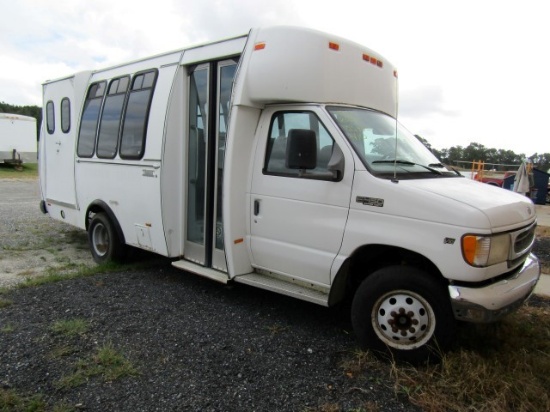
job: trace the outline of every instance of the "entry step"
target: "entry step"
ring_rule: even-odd
[[[173,261],[172,264],[173,266],[186,271],[217,281],[221,283],[227,284],[229,279],[227,274],[210,268],[206,268],[193,262],[185,260]]]
[[[236,276],[233,280],[236,282],[245,284],[285,295],[324,306],[328,306],[328,294],[293,283],[270,276],[256,273],[252,273]]]

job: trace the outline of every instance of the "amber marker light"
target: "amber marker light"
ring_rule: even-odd
[[[366,62],[368,62],[372,64],[378,66],[376,67],[382,68],[383,66],[383,62],[380,60],[376,58],[365,53],[362,54],[362,59]]]
[[[329,42],[329,49],[336,51],[339,51],[340,47],[338,43],[333,42]]]
[[[469,236],[465,236],[462,240],[463,252],[465,260],[471,265],[473,265],[475,260],[477,244],[477,237],[475,236],[467,235]]]
[[[254,49],[256,51],[265,49],[266,45],[266,43],[264,42],[260,42],[255,44]]]

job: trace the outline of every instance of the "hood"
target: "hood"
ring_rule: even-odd
[[[436,203],[438,199],[448,206],[447,200],[458,202],[464,214],[471,215],[474,211],[478,211],[487,219],[489,226],[492,230],[505,230],[528,224],[536,219],[536,208],[530,199],[523,195],[498,187],[464,178],[452,178],[448,179],[403,180],[398,183],[409,189],[426,193],[426,200],[430,199]],[[449,213],[451,217],[455,213]]]

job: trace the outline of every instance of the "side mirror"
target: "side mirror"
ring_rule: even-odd
[[[285,163],[287,168],[291,169],[308,170],[315,169],[317,165],[317,144],[316,135],[314,131],[306,129],[291,129],[288,134],[288,138]]]
[[[344,155],[342,151],[338,145],[334,144],[333,152],[327,166],[328,171],[332,174],[334,181],[338,181],[342,180],[344,174],[345,164],[345,159]]]

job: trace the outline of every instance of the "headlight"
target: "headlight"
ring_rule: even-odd
[[[464,258],[468,264],[478,267],[484,267],[504,262],[508,259],[510,247],[510,237],[507,233],[503,235],[491,236],[467,235],[462,238],[462,250]]]

